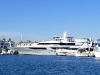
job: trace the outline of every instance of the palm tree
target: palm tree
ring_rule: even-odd
[[[5,37],[4,39],[3,37],[2,41],[6,41]]]

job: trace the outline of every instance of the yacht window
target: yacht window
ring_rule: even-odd
[[[28,47],[31,49],[45,49],[47,48],[42,48],[38,47],[40,48],[34,47]]]
[[[4,48],[7,48],[5,45]]]
[[[53,49],[69,49],[69,47],[50,47]]]
[[[58,43],[40,43],[37,45],[45,45],[56,44],[60,44]]]
[[[84,43],[77,43],[74,45],[79,46],[80,46]]]
[[[11,45],[13,45],[12,43]]]
[[[70,50],[77,50],[79,48],[70,48]]]
[[[75,43],[59,43],[59,45],[75,45]]]
[[[3,45],[3,43],[0,44]]]
[[[82,53],[82,52],[86,52],[86,50],[82,49],[77,50]]]
[[[3,48],[3,46],[0,47]]]
[[[87,52],[89,49],[90,48],[86,48]]]
[[[95,49],[91,48],[90,47],[90,51],[93,51]]]

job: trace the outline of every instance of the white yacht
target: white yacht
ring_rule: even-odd
[[[97,45],[94,50],[94,53],[95,57],[99,57],[100,59],[100,39],[97,40]]]
[[[80,40],[82,41],[77,40],[75,41],[73,37],[67,37],[67,32],[66,31],[64,32],[62,37],[54,37],[54,40],[48,41],[43,41],[38,43],[34,43],[28,42],[29,43],[22,42],[18,43],[16,47],[9,47],[9,49],[10,49],[12,53],[26,54],[39,55],[56,55],[57,53],[57,49],[68,49],[69,51],[74,50],[74,51],[77,50],[80,46],[84,47],[82,46],[84,43],[85,42],[89,43],[86,41],[84,41]],[[69,50],[70,47],[71,50]]]

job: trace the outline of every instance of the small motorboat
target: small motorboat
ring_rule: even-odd
[[[57,49],[56,51],[56,55],[67,56],[75,56],[76,52],[76,50],[63,49]]]
[[[76,56],[79,57],[83,56],[84,57],[89,57],[89,51],[88,51],[85,49],[77,49]]]

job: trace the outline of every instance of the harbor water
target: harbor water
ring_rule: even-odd
[[[60,56],[42,56],[26,55],[0,55],[0,75],[100,75],[100,60],[95,58],[96,57],[76,57]]]

